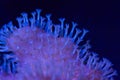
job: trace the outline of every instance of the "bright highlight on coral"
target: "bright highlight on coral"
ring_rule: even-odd
[[[16,19],[18,23],[19,24],[15,26],[11,21],[7,24],[4,25],[0,30],[0,80],[114,80],[114,76],[118,75],[117,74],[116,69],[115,71],[112,67],[113,65],[108,59],[104,58],[100,59],[97,53],[93,52],[89,50],[91,47],[89,43],[89,40],[87,41],[84,40],[85,35],[89,32],[85,29],[79,29],[75,26],[78,26],[77,23],[73,22],[69,24],[65,23],[65,18],[61,18],[59,19],[60,23],[58,24],[53,23],[51,19],[51,14],[47,14],[45,17],[41,16],[41,9],[36,9],[36,11],[31,13],[31,17],[30,19],[27,13],[21,13],[21,17],[19,17]],[[80,45],[82,44],[80,43],[86,43],[84,44]]]

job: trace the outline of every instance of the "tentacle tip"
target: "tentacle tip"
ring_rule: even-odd
[[[42,10],[43,9],[36,9],[36,12],[40,13]]]
[[[20,14],[23,16],[23,17],[28,15],[26,14],[28,13],[24,12]]]
[[[73,27],[79,26],[77,25],[79,24],[73,21],[72,22]]]
[[[60,23],[61,22],[64,22],[65,20],[65,18],[59,18]]]
[[[53,15],[49,13],[50,14],[46,14],[47,19],[51,19],[49,18]]]

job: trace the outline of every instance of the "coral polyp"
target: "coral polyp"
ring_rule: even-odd
[[[17,17],[16,19],[18,23],[19,24],[15,26],[11,21],[7,24],[4,25],[0,30],[0,80],[114,80],[114,76],[118,75],[117,74],[116,69],[115,71],[112,67],[113,65],[108,59],[104,58],[100,59],[97,53],[94,52],[90,50],[91,46],[88,39],[88,41],[83,40],[85,36],[89,31],[86,29],[80,29],[75,26],[78,26],[77,23],[73,22],[69,24],[65,23],[65,18],[61,18],[59,19],[60,23],[58,24],[53,23],[51,19],[51,14],[47,14],[45,17],[41,16],[41,9],[36,9],[36,11],[31,13],[31,18],[28,17],[27,13],[21,13],[21,17]],[[81,45],[80,46],[81,43],[85,43]]]

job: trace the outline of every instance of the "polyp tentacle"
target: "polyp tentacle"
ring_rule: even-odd
[[[37,20],[40,21],[41,17],[40,19],[41,15],[41,11],[43,10],[39,9],[36,9],[37,15]]]
[[[72,22],[72,27],[69,37],[72,37],[73,35],[74,30],[78,24],[74,22]]]
[[[83,29],[83,34],[81,36],[81,40],[83,40],[83,39],[87,32],[88,34],[89,31],[85,29]]]
[[[81,32],[81,30],[76,28],[76,33],[73,37],[73,42],[75,42],[75,40],[77,37]]]
[[[64,34],[64,26],[65,18],[60,18],[59,20],[61,24],[60,25],[60,31],[61,29],[60,35],[63,36]]]
[[[50,32],[51,30],[52,24],[52,20],[49,18],[51,18],[51,14],[47,14],[46,16],[47,18],[46,27],[45,25],[45,30],[46,32]]]
[[[23,19],[21,17],[17,17],[16,19],[18,23],[19,27],[19,28],[23,27],[22,23]]]
[[[68,34],[69,24],[66,24],[66,26],[64,36],[66,38]]]
[[[28,16],[27,13],[21,13],[21,14],[23,18],[23,26],[29,26]]]

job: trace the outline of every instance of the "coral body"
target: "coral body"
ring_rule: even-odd
[[[64,23],[65,19],[63,18],[59,19],[60,23],[61,24],[56,24],[52,23],[51,16],[50,14],[46,15],[46,18],[40,15],[41,11],[40,9],[37,9],[36,12],[32,12],[32,18],[28,18],[28,17],[26,13],[21,13],[22,17],[17,18],[18,24],[18,26],[15,26],[10,22],[2,27],[0,31],[0,50],[1,54],[0,58],[1,62],[0,67],[0,80],[114,80],[113,76],[117,75],[116,71],[112,68],[112,65],[110,61],[104,58],[103,59],[99,59],[98,54],[89,50],[91,46],[89,45],[89,41],[87,41],[84,45],[80,45],[80,43],[84,41],[83,39],[86,34],[89,31],[85,29],[81,30],[75,27],[78,25],[74,22],[71,23],[73,24],[69,24]],[[70,30],[69,25],[71,28],[71,25],[73,26]]]

